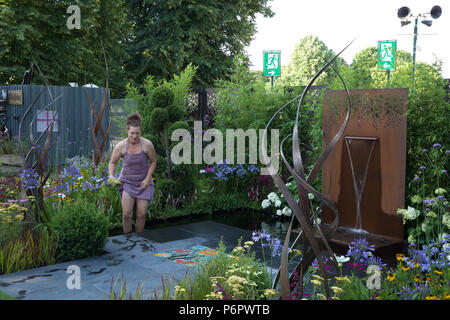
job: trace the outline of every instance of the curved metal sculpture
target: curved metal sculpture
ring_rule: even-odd
[[[337,229],[339,220],[337,207],[321,193],[310,185],[316,176],[324,162],[341,137],[349,120],[351,105],[349,90],[338,71],[331,64],[353,41],[342,50],[323,66],[310,81],[301,95],[296,97],[279,109],[268,122],[265,128],[261,144],[262,154],[267,155],[266,144],[266,137],[269,126],[277,115],[285,108],[300,97],[297,109],[293,133],[284,138],[280,145],[280,155],[287,169],[296,181],[298,193],[298,203],[287,188],[279,173],[268,158],[267,168],[275,184],[284,196],[294,214],[287,232],[281,256],[281,264],[273,284],[274,289],[280,282],[280,294],[282,299],[286,298],[291,292],[289,281],[292,280],[293,274],[289,276],[288,265],[288,256],[289,250],[294,248],[302,242],[303,259],[297,265],[295,269],[300,277],[300,292],[303,292],[303,272],[316,258],[319,265],[324,283],[326,294],[329,299],[330,293],[323,260],[321,256],[319,243],[314,235],[312,221],[315,221],[317,210],[309,217],[310,208],[308,200],[308,192],[312,193],[324,205],[330,208],[334,215],[334,219],[328,231],[324,234],[320,226],[316,224],[318,234],[323,244],[329,253],[332,261],[337,266],[336,258],[329,245],[328,241]],[[344,86],[348,97],[347,114],[341,127],[319,158],[310,173],[305,177],[305,172],[302,161],[298,132],[298,123],[300,108],[304,98],[314,82],[329,65],[334,69]],[[292,144],[293,168],[288,162],[283,151],[284,142],[292,136]],[[294,217],[300,222],[301,230],[290,249],[289,243]]]

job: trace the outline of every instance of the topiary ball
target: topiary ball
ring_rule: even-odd
[[[163,130],[164,124],[168,123],[169,119],[168,109],[158,108],[156,108],[152,111],[151,116],[151,126],[155,129],[159,131]]]
[[[157,87],[151,92],[151,104],[153,108],[166,108],[171,107],[173,103],[175,98],[173,90],[166,86],[162,85]]]

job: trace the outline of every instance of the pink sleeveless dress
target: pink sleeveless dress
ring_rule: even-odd
[[[140,142],[141,152],[137,154],[132,154],[128,153],[128,140],[127,138],[126,147],[126,151],[123,157],[123,166],[119,178],[122,183],[119,188],[120,194],[122,196],[123,189],[133,198],[149,200],[152,203],[154,191],[154,184],[151,176],[150,184],[147,188],[142,190],[141,183],[147,175],[150,164],[147,154],[143,150],[142,145]]]

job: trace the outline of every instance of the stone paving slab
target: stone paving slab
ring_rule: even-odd
[[[248,238],[252,234],[246,230],[232,227],[209,221],[185,225],[148,230],[138,235],[134,233],[110,237],[104,249],[105,254],[98,256],[76,260],[0,276],[0,289],[14,298],[28,300],[103,300],[109,296],[115,280],[118,294],[123,280],[128,293],[134,294],[140,284],[145,296],[156,294],[160,295],[163,285],[162,279],[172,279],[179,281],[194,269],[154,254],[177,249],[188,250],[196,245],[201,245],[216,249],[222,235],[227,246],[230,250],[237,244],[237,240],[242,234]],[[72,273],[67,273],[67,268],[74,265],[80,267],[81,289],[71,289],[67,288],[67,282]]]

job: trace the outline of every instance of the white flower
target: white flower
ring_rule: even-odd
[[[309,193],[308,194],[308,199],[313,200],[315,198],[314,195],[315,194]]]
[[[202,169],[202,170],[199,171],[200,174],[202,174],[206,172],[206,171]]]
[[[423,222],[421,226],[421,230],[424,232],[426,232],[427,223],[425,222]]]
[[[414,220],[415,219],[419,216],[420,212],[420,211],[412,207],[408,206],[409,207],[405,210],[406,209],[398,209],[397,212],[398,213],[403,215],[404,219],[410,220]]]
[[[442,224],[443,224],[448,228],[450,228],[450,215],[449,213],[445,213],[443,216],[442,220]]]
[[[287,187],[290,187],[291,186],[291,182],[288,183],[284,185]]]
[[[320,225],[321,224],[321,220],[318,216],[314,221],[313,223],[317,225]]]
[[[281,206],[281,204],[282,204],[280,200],[276,200],[278,201],[275,201],[275,207],[277,207],[277,208]]]
[[[270,204],[270,200],[266,199],[264,200],[263,200],[261,204],[263,209],[265,209],[269,207],[271,203]]]
[[[283,214],[286,216],[290,217],[292,214],[292,210],[288,207],[284,207],[282,211],[282,215]]]
[[[350,258],[345,256],[336,256],[335,254],[336,261],[339,263],[344,263],[350,260]]]
[[[271,192],[267,197],[270,201],[274,203],[278,200],[279,200],[279,199],[278,195],[274,192]]]
[[[276,212],[277,215],[280,216],[282,215],[282,210],[278,209]]]

